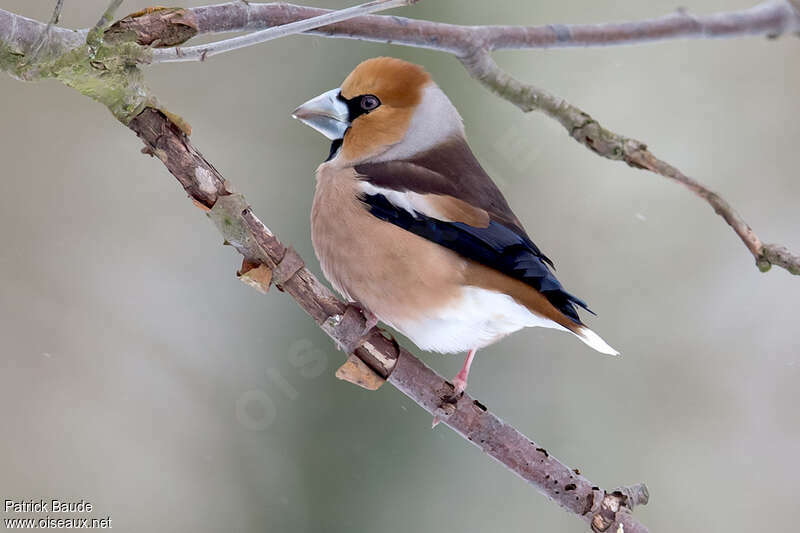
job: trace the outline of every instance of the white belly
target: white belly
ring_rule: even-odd
[[[508,295],[476,287],[469,286],[463,288],[461,298],[449,306],[440,308],[417,320],[406,320],[394,323],[384,321],[408,337],[421,349],[443,353],[456,353],[485,347],[516,331],[525,327],[544,327],[567,331],[564,327],[550,320],[537,315],[531,312]]]

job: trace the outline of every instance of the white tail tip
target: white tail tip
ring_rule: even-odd
[[[606,343],[602,338],[589,328],[583,327],[577,330],[576,335],[587,345],[599,352],[610,355],[619,355],[619,352]]]

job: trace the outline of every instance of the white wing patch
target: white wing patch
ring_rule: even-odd
[[[424,215],[433,218],[446,222],[454,222],[440,211],[435,208],[429,200],[430,195],[422,194],[410,191],[400,191],[376,186],[364,180],[358,182],[358,187],[364,194],[371,195],[382,195],[391,203],[395,206],[406,211],[416,218],[420,215]]]

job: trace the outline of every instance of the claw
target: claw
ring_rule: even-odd
[[[461,370],[452,380],[454,392],[449,398],[443,398],[443,404],[439,407],[449,416],[455,409],[455,403],[465,391],[467,386],[467,379],[471,365],[477,350],[475,349],[469,351]],[[442,421],[438,414],[434,416],[431,427],[434,428]]]
[[[461,395],[465,390],[467,386],[467,382],[466,379],[462,379],[457,375],[453,380],[454,390],[453,397],[457,397]]]

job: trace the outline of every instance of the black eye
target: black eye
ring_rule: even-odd
[[[381,102],[376,96],[372,95],[363,95],[360,100],[360,106],[362,110],[366,111],[370,111],[375,109],[380,106]]]

